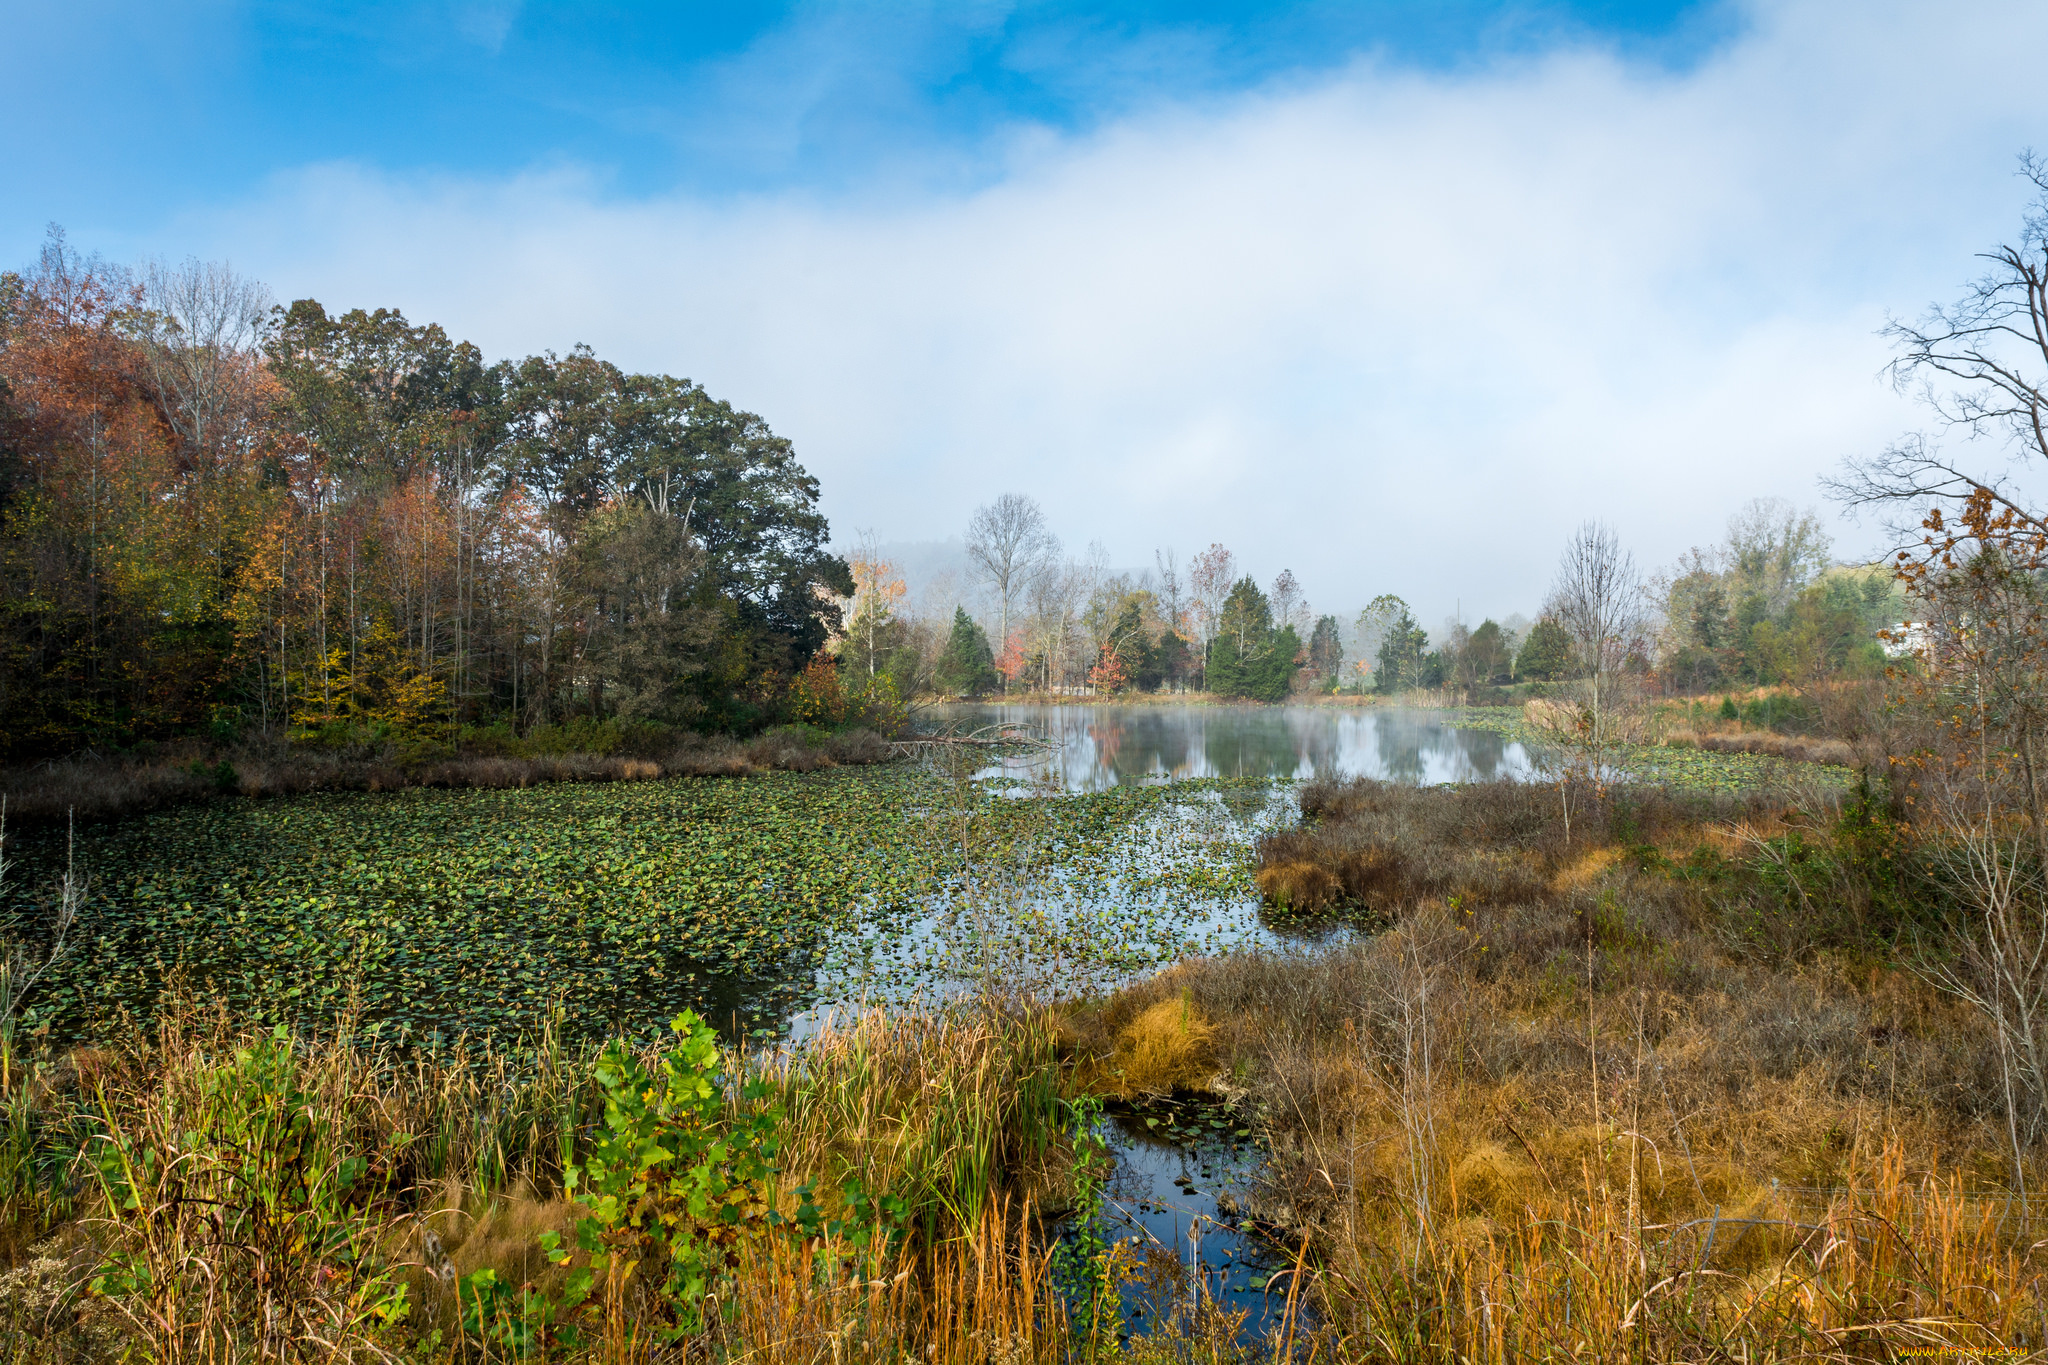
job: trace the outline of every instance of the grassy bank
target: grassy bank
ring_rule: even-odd
[[[1552,791],[1505,784],[1435,792],[1364,783],[1308,788],[1303,826],[1263,841],[1259,879],[1269,896],[1304,910],[1367,920],[1385,932],[1321,950],[1190,961],[1118,996],[1095,1022],[1100,1037],[1171,1003],[1202,1046],[1179,1070],[1251,1092],[1267,1116],[1276,1156],[1254,1215],[1307,1238],[1314,1300],[1347,1358],[1418,1360],[1631,1359],[1887,1359],[1913,1347],[2042,1349],[2048,1342],[2041,1213],[2016,1196],[1996,1039],[1981,1017],[1934,982],[1945,952],[1945,904],[1913,853],[1914,834],[1869,802],[1802,810],[1760,799],[1633,792],[1564,838]]]
[[[308,735],[295,742],[255,741],[227,744],[191,740],[115,755],[84,754],[0,771],[0,789],[10,818],[23,822],[105,818],[226,796],[277,797],[327,791],[392,791],[410,788],[513,789],[558,782],[644,781],[672,776],[740,776],[759,771],[811,772],[827,767],[883,763],[900,756],[887,739],[866,729],[831,732],[800,726],[780,727],[748,739],[639,727],[572,725],[540,728],[521,737],[506,727],[470,728],[445,741],[402,739],[370,730]]]

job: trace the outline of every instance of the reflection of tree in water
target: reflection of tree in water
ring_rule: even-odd
[[[1476,729],[1460,729],[1451,732],[1463,756],[1466,767],[1470,775],[1462,780],[1492,781],[1508,773],[1506,740],[1496,732]]]
[[[1174,711],[1121,708],[1099,712],[1090,732],[1097,736],[1097,748],[1118,781],[1125,782],[1160,775],[1179,777],[1193,776],[1188,730]]]
[[[1296,775],[1303,761],[1285,711],[1246,708],[1209,708],[1203,718],[1203,747],[1208,766],[1215,775],[1290,778]]]
[[[1100,791],[1137,781],[1210,776],[1295,779],[1310,775],[1365,776],[1412,784],[1494,780],[1530,770],[1522,749],[1491,730],[1453,728],[1436,713],[1375,710],[1364,714],[1330,708],[1189,707],[1166,704],[1105,707],[1002,707],[949,707],[938,711],[946,719],[985,724],[994,719],[1037,727],[1057,743],[1062,780],[1070,790]]]
[[[1307,765],[1318,776],[1341,774],[1346,766],[1343,761],[1343,717],[1336,718],[1305,709],[1290,709],[1286,714],[1299,763]]]
[[[1375,739],[1383,778],[1390,781],[1421,785],[1426,775],[1425,749],[1434,747],[1430,742],[1430,729],[1418,724],[1413,717],[1401,714],[1375,716]]]
[[[1490,781],[1513,773],[1506,740],[1494,731],[1456,728],[1410,713],[1394,713],[1374,718],[1379,760],[1387,780],[1408,783]]]

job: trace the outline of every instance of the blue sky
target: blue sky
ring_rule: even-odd
[[[1255,87],[1314,79],[1367,52],[1416,69],[1457,69],[1573,42],[1596,42],[1656,63],[1688,64],[1736,28],[1729,10],[1697,4],[1657,3],[1232,3],[670,4],[521,4],[516,0],[456,0],[433,4],[73,4],[38,1],[10,6],[10,72],[0,102],[19,172],[3,226],[16,259],[53,218],[80,230],[135,230],[182,206],[243,192],[277,171],[340,160],[400,173],[507,174],[537,166],[576,164],[620,197],[682,189],[712,195],[798,188],[822,194],[874,194],[878,186],[964,189],[999,175],[1006,148],[1029,131],[1080,132],[1164,100],[1200,102]]]
[[[1927,421],[1881,382],[1884,319],[1953,295],[2026,208],[2015,155],[2048,144],[2048,7],[2026,0],[1935,7],[1906,0],[1720,0],[1711,4],[1555,4],[540,6],[465,0],[422,6],[19,4],[5,14],[10,186],[0,201],[0,260],[27,261],[49,221],[107,256],[227,259],[284,298],[402,309],[506,356],[586,342],[625,365],[686,375],[767,418],[821,478],[835,529],[898,542],[955,535],[976,504],[1012,488],[1041,497],[1066,543],[1129,566],[1223,541],[1263,580],[1290,567],[1319,607],[1345,612],[1388,590],[1410,597],[1424,618],[1535,611],[1566,533],[1585,516],[1608,518],[1650,566],[1712,539],[1748,497],[1818,502],[1817,476]],[[1843,554],[1876,549],[1875,528],[1837,523]]]

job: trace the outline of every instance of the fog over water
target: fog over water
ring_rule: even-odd
[[[1440,712],[1328,706],[1226,706],[1163,704],[1101,705],[951,705],[928,712],[937,723],[967,727],[1002,723],[1028,725],[1053,741],[1055,754],[1045,763],[1012,771],[1013,775],[1053,776],[1072,791],[1101,791],[1120,784],[1211,777],[1305,779],[1324,775],[1363,776],[1424,785],[1530,777],[1535,765],[1525,747],[1490,730],[1448,724]]]

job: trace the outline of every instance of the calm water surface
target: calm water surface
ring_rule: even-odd
[[[1525,747],[1490,730],[1446,724],[1441,712],[1326,706],[1230,706],[1133,703],[1101,706],[951,705],[932,711],[938,723],[965,728],[1004,723],[1025,725],[1049,737],[1055,754],[1029,774],[1053,777],[1071,791],[1098,791],[1122,784],[1208,777],[1308,778],[1327,775],[1370,777],[1424,785],[1528,777],[1535,767]]]

